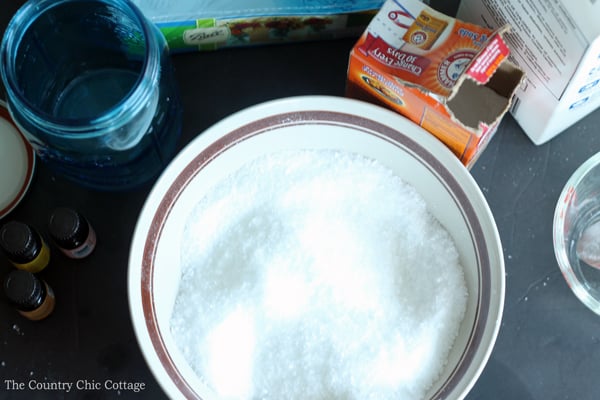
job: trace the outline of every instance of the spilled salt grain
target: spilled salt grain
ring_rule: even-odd
[[[467,291],[457,251],[450,236],[428,211],[425,202],[415,190],[378,162],[355,154],[324,150],[279,152],[254,160],[211,189],[194,209],[184,230],[187,241],[183,244],[181,281],[170,322],[172,334],[189,365],[219,398],[259,399],[421,399],[439,375],[455,338],[466,307]]]

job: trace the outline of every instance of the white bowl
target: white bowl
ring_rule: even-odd
[[[258,105],[239,112],[214,125],[196,138],[179,154],[161,176],[149,196],[142,211],[134,234],[129,261],[129,299],[134,328],[142,351],[151,370],[166,393],[173,398],[209,398],[209,392],[188,364],[179,350],[170,331],[170,318],[177,293],[181,270],[180,257],[185,223],[195,205],[211,185],[236,170],[243,164],[261,155],[282,149],[334,149],[353,152],[378,160],[415,188],[427,202],[430,211],[442,224],[454,239],[464,271],[469,294],[465,316],[440,378],[429,391],[427,398],[459,399],[465,397],[478,378],[490,355],[499,330],[503,308],[505,287],[502,247],[494,220],[484,197],[468,171],[444,145],[424,130],[397,114],[374,105],[346,98],[311,96],[277,100]]]

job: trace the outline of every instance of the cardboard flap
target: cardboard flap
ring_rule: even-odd
[[[483,48],[468,65],[450,94],[446,103],[448,109],[456,121],[469,128],[478,130],[481,123],[491,127],[508,111],[514,93],[524,77],[524,72],[507,60],[511,50],[504,41],[502,34],[510,30],[510,26],[505,25],[492,34],[489,40]]]
[[[464,82],[470,80],[480,85],[487,84],[496,71],[507,58],[510,53],[510,49],[503,40],[502,34],[510,30],[510,26],[506,25],[494,32],[479,52],[472,59],[458,78],[455,85],[450,92],[447,99],[450,100],[460,91]]]
[[[511,51],[502,38],[502,33],[510,29],[507,25],[494,34],[489,40],[485,47],[477,54],[475,58],[471,61],[462,77],[472,79],[476,82],[483,84],[487,83],[502,62],[507,58]]]
[[[501,64],[494,67],[495,73],[487,78],[487,82],[483,84],[471,78],[463,80],[446,104],[454,119],[469,128],[477,130],[482,122],[488,126],[493,126],[508,111],[514,94],[524,77],[524,72],[509,61],[505,59]]]

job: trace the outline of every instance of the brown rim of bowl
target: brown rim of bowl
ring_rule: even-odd
[[[214,159],[229,148],[240,142],[270,130],[297,125],[327,125],[351,127],[355,129],[387,141],[406,151],[435,175],[451,194],[457,206],[461,209],[476,248],[476,254],[479,266],[479,292],[475,319],[466,349],[457,365],[441,388],[436,392],[433,398],[443,398],[455,388],[458,382],[465,374],[482,339],[488,317],[488,309],[490,302],[490,286],[491,267],[483,231],[475,211],[466,194],[451,172],[427,150],[415,141],[402,133],[378,122],[362,117],[338,112],[316,111],[297,111],[270,116],[244,125],[224,135],[203,150],[178,174],[160,202],[154,214],[144,245],[141,276],[141,291],[142,307],[148,333],[153,347],[164,370],[185,398],[192,399],[202,399],[185,379],[175,364],[167,349],[158,323],[153,295],[154,258],[164,224],[180,195],[199,172]]]

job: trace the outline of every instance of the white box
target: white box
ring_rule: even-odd
[[[511,48],[511,60],[526,72],[527,77],[522,86],[516,93],[511,113],[532,141],[538,145],[546,142],[600,106],[600,0],[489,0],[462,0],[456,18],[494,29],[505,24],[510,24],[513,30],[505,35],[505,40]]]

